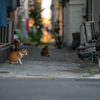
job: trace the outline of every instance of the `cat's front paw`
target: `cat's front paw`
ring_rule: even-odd
[[[19,63],[22,64],[24,63]]]

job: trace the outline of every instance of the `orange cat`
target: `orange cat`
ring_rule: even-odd
[[[20,50],[19,49],[19,45],[21,41],[17,39],[18,40],[14,40],[15,50],[16,51]]]
[[[20,64],[18,63],[22,64],[21,59],[24,55],[27,55],[27,49],[24,50],[23,48],[22,51],[18,51],[18,52],[15,51],[10,54],[9,59],[9,63],[12,64]]]
[[[43,56],[50,56],[49,53],[49,48],[50,47],[46,46],[42,49],[41,54]]]

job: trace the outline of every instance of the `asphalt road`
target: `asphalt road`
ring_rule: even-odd
[[[0,100],[100,100],[100,79],[68,79],[37,79],[29,78],[31,79],[25,78],[27,79],[23,78],[24,79],[20,78],[18,79],[12,78],[1,78],[0,81]]]

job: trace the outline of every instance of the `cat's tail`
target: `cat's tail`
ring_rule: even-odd
[[[10,60],[9,59],[9,63],[12,64]]]

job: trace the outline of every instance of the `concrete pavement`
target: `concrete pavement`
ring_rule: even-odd
[[[0,75],[1,79],[3,77],[27,78],[85,78],[89,77],[91,73],[90,73],[88,69],[81,68],[81,67],[85,67],[85,65],[93,67],[96,67],[97,65],[90,62],[81,62],[81,61],[77,56],[77,52],[69,49],[67,48],[60,49],[56,49],[53,45],[49,45],[50,49],[50,57],[44,57],[40,55],[41,50],[44,46],[45,45],[41,45],[37,47],[36,47],[32,45],[23,45],[25,46],[21,46],[20,49],[24,49],[27,48],[28,50],[28,56],[24,56],[22,59],[22,65],[18,64],[19,65],[9,64],[9,61],[3,62],[5,63],[0,64]]]

